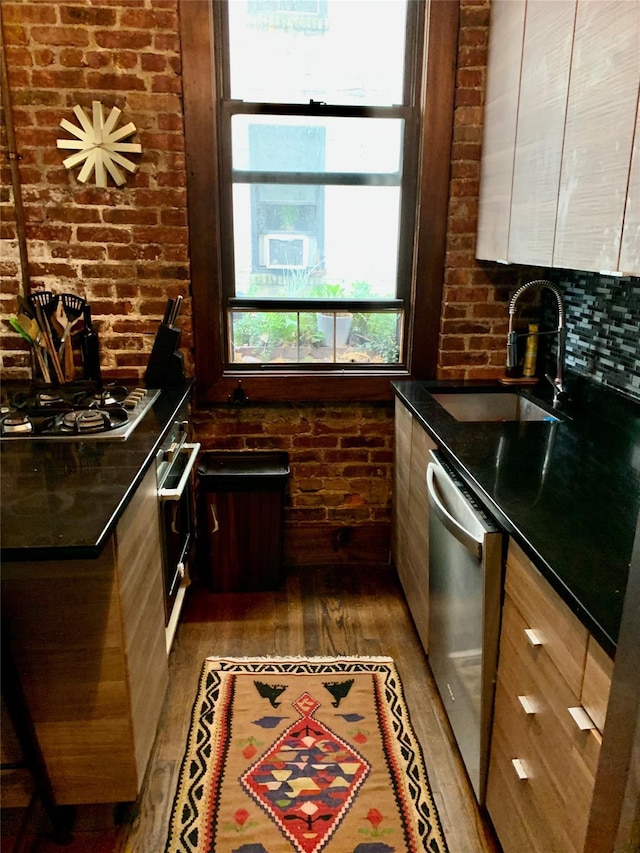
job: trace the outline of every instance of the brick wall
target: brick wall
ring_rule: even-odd
[[[100,338],[104,377],[111,379],[142,373],[167,296],[185,296],[182,324],[185,355],[189,355],[191,339],[184,149],[181,106],[181,62],[177,0],[72,0],[60,2],[2,0],[2,9],[21,174],[32,285],[81,293],[91,302]],[[287,494],[285,551],[290,562],[385,559],[388,547],[392,480],[392,407],[354,404],[326,408],[290,405],[267,408],[217,409],[196,414],[197,435],[209,449],[285,449],[290,453],[292,474]],[[507,301],[515,285],[498,267],[475,262],[474,253],[489,0],[462,0],[445,286],[440,345],[440,375],[447,378],[496,376],[503,368]],[[62,165],[63,154],[55,148],[61,118],[70,118],[75,103],[89,109],[94,98],[123,110],[123,121],[134,121],[142,148],[138,170],[123,189],[82,186]],[[1,334],[2,377],[27,375],[28,353],[18,336],[7,328],[6,317],[14,312],[20,275],[7,157],[2,157]]]
[[[288,404],[267,406],[221,407],[195,414],[194,425],[204,450],[241,451],[279,450],[288,452],[291,471],[285,498],[285,558],[288,563],[381,562],[388,558],[390,527],[393,450],[393,408],[387,404],[363,404],[320,406]]]
[[[440,335],[438,374],[442,379],[476,379],[495,378],[504,374],[505,346],[508,322],[507,310],[509,298],[522,281],[530,280],[532,271],[525,267],[511,268],[475,259],[475,249],[482,135],[482,125],[490,11],[490,0],[460,0],[460,23],[453,137],[445,278]]]
[[[20,173],[31,286],[81,294],[90,302],[100,341],[103,376],[113,379],[142,374],[167,297],[182,294],[187,302],[182,321],[187,355],[191,339],[184,143],[181,100],[181,61],[176,0],[136,0],[52,2],[2,0],[2,17]],[[79,168],[67,172],[61,161],[70,153],[56,149],[57,137],[73,138],[59,127],[62,118],[78,123],[71,110],[77,103],[90,113],[93,99],[102,100],[106,115],[114,105],[123,111],[120,125],[133,120],[138,132],[132,140],[142,144],[138,170],[124,188],[97,189],[93,183],[80,184],[77,179]],[[1,234],[2,316],[2,374],[4,378],[25,374],[28,351],[16,333],[7,332],[6,317],[14,312],[21,277],[8,164],[5,149],[2,161]]]

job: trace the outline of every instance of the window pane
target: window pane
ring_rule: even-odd
[[[232,116],[232,153],[234,169],[290,173],[294,172],[376,173],[400,175],[403,138],[403,121],[399,119],[363,119],[359,118],[259,116],[242,114]]]
[[[311,99],[333,104],[386,106],[403,103],[404,46],[406,7],[404,0],[378,0],[366,3],[353,0],[234,0],[229,6],[231,98],[252,102],[308,103]]]
[[[400,202],[400,188],[391,186],[306,186],[282,184],[235,184],[233,194],[234,230],[235,296],[313,298],[353,298],[388,299],[396,296]]]
[[[287,363],[348,364],[398,364],[402,340],[402,312],[290,312],[235,310],[230,313],[230,362],[237,364]]]

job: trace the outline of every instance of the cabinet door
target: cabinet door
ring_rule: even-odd
[[[508,253],[509,262],[550,266],[552,262],[565,119],[576,5],[576,0],[561,0],[551,3],[546,0],[530,0],[527,4],[514,165],[513,188]]]
[[[429,459],[429,451],[435,448],[435,444],[419,423],[413,420],[412,428],[410,487],[407,525],[407,570],[410,584],[405,588],[408,603],[425,652],[428,652],[429,610],[429,506],[426,482],[426,471]]]
[[[489,49],[489,63],[484,113],[484,129],[481,166],[481,189],[479,201],[476,258],[507,261],[508,257],[509,225],[511,208],[513,163],[514,159],[524,24],[526,3],[522,0],[495,0],[492,4]]]
[[[619,269],[625,275],[640,275],[640,102],[636,116],[636,123],[633,148],[625,215]]]
[[[396,400],[395,421],[395,466],[393,528],[393,557],[408,605],[425,651],[428,647],[429,587],[428,562],[429,558],[428,501],[426,486],[426,471],[430,450],[437,446],[404,405]]]
[[[153,465],[148,471],[117,526],[116,538],[121,615],[130,707],[130,721],[133,740],[138,792],[141,787],[154,740],[168,682],[168,668],[165,629],[161,542],[156,473]]]
[[[639,71],[638,48],[640,41],[640,4],[623,0],[579,0],[578,4],[563,153],[553,266],[597,271],[618,269],[638,94]]]
[[[394,467],[393,523],[392,528],[392,555],[403,587],[407,579],[407,558],[406,553],[408,537],[408,516],[411,461],[411,442],[412,416],[410,411],[396,398],[395,407]]]

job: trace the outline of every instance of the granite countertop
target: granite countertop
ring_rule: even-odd
[[[3,441],[0,446],[1,549],[0,556],[3,562],[11,561],[96,558],[101,552],[150,465],[154,464],[155,455],[179,408],[189,396],[191,384],[164,390],[125,442],[84,439],[76,442],[31,439]]]
[[[640,503],[640,405],[621,395],[579,380],[575,384],[566,419],[556,422],[458,422],[429,393],[479,389],[509,391],[496,383],[401,381],[393,383],[395,393],[421,423],[478,498],[502,526],[517,541],[572,610],[611,656],[615,653]],[[541,386],[532,393],[546,395],[546,390]]]

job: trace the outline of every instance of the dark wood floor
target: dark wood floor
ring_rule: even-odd
[[[289,570],[281,589],[275,592],[213,594],[197,585],[192,586],[170,657],[170,685],[145,785],[137,804],[119,812],[107,807],[79,810],[72,844],[65,847],[56,846],[42,834],[36,837],[29,833],[14,849],[18,853],[49,853],[62,850],[81,853],[163,853],[169,818],[202,661],[209,655],[246,656],[283,655],[387,655],[394,658],[401,677],[414,728],[421,743],[434,796],[451,853],[500,853],[488,821],[479,811],[452,742],[452,736],[437,695],[435,686],[394,571],[390,568],[331,566]],[[13,850],[6,835],[2,850]]]

